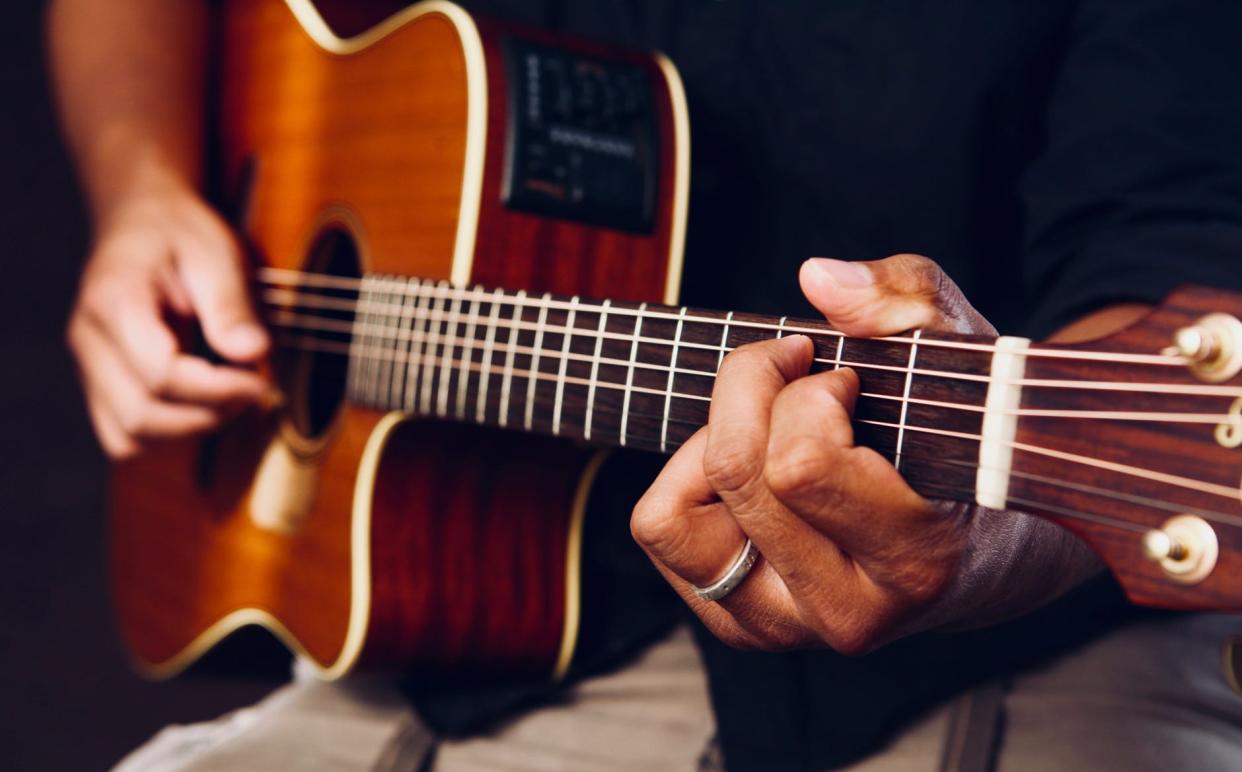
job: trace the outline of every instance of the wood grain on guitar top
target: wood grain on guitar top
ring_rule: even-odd
[[[247,415],[207,442],[183,441],[157,447],[116,470],[112,495],[112,557],[114,593],[123,635],[140,665],[157,676],[177,672],[240,622],[265,623],[335,678],[361,662],[373,667],[550,673],[561,654],[566,625],[568,528],[574,496],[591,451],[560,440],[420,421],[398,425],[387,438],[375,475],[366,552],[370,560],[364,646],[357,652],[360,588],[350,574],[360,557],[350,546],[358,516],[356,483],[368,441],[385,414],[345,403],[312,463],[318,471],[312,509],[291,533],[261,528],[247,509],[256,466],[277,431],[273,416]],[[467,149],[469,94],[465,49],[455,25],[438,11],[420,16],[355,54],[329,54],[310,39],[281,0],[240,0],[226,4],[221,37],[219,128],[222,189],[232,197],[249,185],[240,227],[259,264],[298,270],[327,213],[345,222],[358,240],[364,271],[448,280],[453,273]],[[506,87],[493,28],[484,26],[489,128],[471,282],[661,302],[668,273],[674,152],[663,152],[656,233],[636,235],[507,211],[499,200]],[[659,107],[660,135],[670,143],[674,132],[671,109]],[[660,89],[669,97],[657,64],[643,59]]]

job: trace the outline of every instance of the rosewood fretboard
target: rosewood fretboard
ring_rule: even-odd
[[[379,408],[566,437],[596,444],[671,453],[706,423],[715,374],[728,351],[747,343],[794,334],[809,335],[815,346],[814,372],[850,366],[861,378],[861,395],[855,410],[856,440],[887,456],[919,492],[931,496],[973,500],[992,355],[992,339],[915,333],[881,340],[847,338],[820,321],[490,290],[452,288],[447,283],[394,277],[367,277],[360,283],[318,287],[315,295],[268,290],[266,299],[279,307],[272,321],[286,331],[286,344],[349,354],[348,395],[355,402]]]

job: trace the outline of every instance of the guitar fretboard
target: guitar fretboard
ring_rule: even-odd
[[[884,339],[849,338],[819,321],[477,288],[454,288],[443,282],[375,276],[363,278],[360,289],[335,296],[292,294],[272,321],[320,347],[349,347],[348,396],[355,402],[377,408],[565,437],[596,444],[671,453],[707,422],[711,394],[722,360],[733,349],[752,342],[796,334],[809,336],[816,348],[812,372],[849,367],[859,374],[862,390],[853,416],[857,442],[883,454],[924,495],[973,500],[993,354],[992,339],[915,333]]]

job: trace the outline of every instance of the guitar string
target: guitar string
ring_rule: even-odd
[[[1038,388],[1051,388],[1133,392],[1153,392],[1199,396],[1242,397],[1242,388],[1215,385],[1096,381],[1077,379],[1039,379],[1024,378],[995,381],[1000,385],[1011,385]],[[905,366],[852,362],[851,366],[861,367],[904,374],[911,372],[916,375],[937,377],[942,379],[992,383],[990,376],[922,368],[909,368]],[[672,347],[673,341],[646,337],[635,337],[622,333],[597,333],[606,339],[632,341]],[[586,328],[549,325],[545,323],[544,332],[562,333],[570,332],[574,337],[593,338],[598,334]],[[417,318],[440,322],[453,322],[453,315],[442,311],[414,312]],[[719,345],[682,341],[680,347],[714,352],[735,350],[736,346],[722,349]],[[277,311],[296,317],[311,319],[319,318],[334,321],[344,321],[327,317],[316,317],[289,311],[278,303],[273,303]],[[509,329],[536,329],[530,322],[501,322],[499,326]],[[350,306],[361,314],[369,314],[370,301],[360,300]],[[813,362],[836,365],[836,358],[815,357]],[[868,339],[844,337],[845,340],[886,342],[883,338]],[[398,317],[397,313],[389,314],[379,313],[369,315]],[[774,332],[776,327],[765,328]]]
[[[464,288],[452,287],[448,282],[387,275],[371,275],[361,279],[278,268],[260,267],[257,271],[260,282],[271,285],[293,285],[364,291],[367,282],[397,284],[396,294],[423,294],[427,292],[465,299],[468,293],[478,302],[489,302],[492,293],[480,285]],[[1016,355],[1062,359],[1083,359],[1163,366],[1187,366],[1190,362],[1183,356],[1047,349],[1029,349],[1006,352]],[[918,345],[992,353],[998,350],[993,344],[919,338]],[[529,296],[521,298],[506,294],[506,303],[538,308],[544,306],[568,310],[571,304],[567,301]],[[647,318],[677,322],[678,313],[629,309],[610,305],[610,315],[642,315]],[[791,326],[787,324],[783,328],[786,333],[848,337],[839,331],[829,328]],[[775,324],[734,318],[728,325],[776,332],[779,327]],[[685,321],[719,326],[726,324],[726,319],[686,315]],[[902,336],[885,336],[869,340],[898,343],[915,343],[915,338]],[[602,310],[602,305],[580,304],[579,309],[594,313]]]
[[[1011,469],[1009,473],[1016,477],[1133,504],[1143,505],[1175,513],[1194,513],[1214,522],[1233,527],[1242,527],[1242,518],[1217,511],[1181,504],[1151,497],[1125,493],[1109,489]],[[973,463],[912,452],[908,448],[905,456],[917,463],[950,465],[974,471],[1000,469],[990,465]],[[1147,528],[1104,516],[1075,511],[1077,518],[1144,533]],[[655,435],[647,436],[640,433],[628,432],[630,439],[654,448],[659,447],[659,440]],[[703,423],[670,416],[668,422],[697,429],[702,428]],[[877,443],[866,446],[881,452],[895,452],[896,444]],[[621,412],[605,405],[595,407],[596,414],[617,416]],[[973,496],[975,489],[963,486],[942,486],[942,488]],[[869,421],[865,419],[855,419],[855,423],[869,424],[892,429],[895,425]],[[659,415],[637,409],[632,414],[659,421]],[[1022,502],[1029,506],[1048,507],[1052,505],[1012,498],[1009,501]],[[907,430],[937,432],[926,427],[906,426]],[[954,438],[977,439],[977,437],[960,433],[953,433]],[[547,403],[547,398],[539,398],[540,403]],[[438,417],[449,418],[445,413],[439,413]],[[681,443],[674,440],[673,445],[679,448]],[[328,350],[327,353],[348,353]],[[471,367],[471,371],[479,371],[477,367]],[[550,379],[544,374],[545,381]]]
[[[1148,479],[1154,479],[1167,484],[1234,500],[1240,495],[1238,490],[1222,485],[1105,460],[1014,441],[1005,441],[1013,449],[1051,457],[1064,461]],[[356,355],[364,346],[333,342],[339,349],[323,345],[322,339],[310,338],[298,342],[299,347],[320,346],[319,351],[347,356]],[[476,364],[471,360],[449,357],[426,357],[423,362],[443,366],[446,361],[451,369],[467,369],[473,372],[486,373],[487,369],[480,363]],[[525,371],[514,369],[512,374],[535,381],[541,380],[589,386],[588,380],[567,376],[563,378],[549,373]],[[981,435],[927,427],[905,426],[907,431],[950,437],[979,442],[983,439]],[[393,352],[381,348],[378,355],[362,354],[377,359],[389,358],[399,362],[411,361]],[[888,428],[901,428],[898,424],[862,418],[859,423]],[[598,382],[596,386],[625,391],[624,385]],[[693,395],[677,395],[709,402],[710,398]],[[650,389],[645,391],[662,396],[668,393],[663,390]]]
[[[1207,520],[1231,527],[1242,527],[1242,518],[1216,511],[1113,490],[1011,469],[1010,474],[1017,478],[1131,504],[1146,506],[1178,514],[1196,514]],[[1076,513],[1072,517],[1138,533],[1144,533],[1155,526],[1146,526],[1108,516],[1089,513],[1078,510],[1069,510]],[[910,455],[910,459],[922,465],[931,466],[950,466],[973,471],[981,469],[990,471],[996,467],[929,455]],[[976,489],[967,486],[935,483],[941,490],[973,496]],[[1006,501],[1038,508],[1057,506],[1052,504],[1009,496]],[[868,446],[875,450],[890,454],[895,452],[895,445],[878,444]],[[960,499],[966,503],[974,503],[972,499]]]
[[[285,329],[312,330],[345,334],[360,333],[365,336],[378,338],[385,343],[425,343],[430,336],[393,326],[354,322],[326,317],[309,316],[276,309],[272,323]],[[1157,422],[1218,424],[1239,420],[1227,413],[1213,413],[1065,410],[1022,408],[1005,408],[1001,414],[1031,417],[1100,420],[1123,420]],[[970,412],[985,413],[987,409],[982,406],[921,398],[863,392],[861,396]],[[713,372],[652,363],[634,362],[636,368],[665,373],[712,378],[717,376]],[[483,349],[485,342],[472,337],[437,335],[436,342],[447,342],[459,348]],[[595,356],[571,352],[556,352],[542,351],[540,355],[555,359],[594,362]],[[815,362],[865,369],[888,368],[883,366],[848,360],[816,358]],[[493,345],[502,352],[510,350],[520,354],[534,354],[534,347],[503,343]],[[599,363],[622,367],[630,366],[628,360],[600,356]],[[596,337],[596,333],[588,329],[574,327],[573,337],[589,339]],[[950,379],[953,374],[915,369],[916,374],[926,373]],[[544,324],[545,332],[569,331],[566,327],[557,327]],[[516,329],[535,329],[535,324],[523,324]],[[707,399],[692,394],[681,397]],[[892,367],[893,371],[905,372],[905,368]],[[512,325],[500,324],[510,329],[515,329]],[[664,390],[654,392],[664,394]],[[1008,381],[1015,384],[1021,381]]]

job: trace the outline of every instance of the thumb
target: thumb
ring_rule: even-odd
[[[876,261],[848,262],[825,258],[812,258],[803,264],[800,273],[800,284],[805,296],[837,328],[850,336],[869,337],[891,335],[916,328],[957,333],[995,334],[995,328],[972,307],[957,286],[934,261],[920,255],[900,254]]]
[[[180,275],[207,342],[216,353],[233,362],[250,363],[258,361],[266,354],[269,344],[267,333],[258,320],[251,303],[240,256],[235,246],[229,243],[215,247],[197,244],[184,245],[179,249],[178,266]]]

